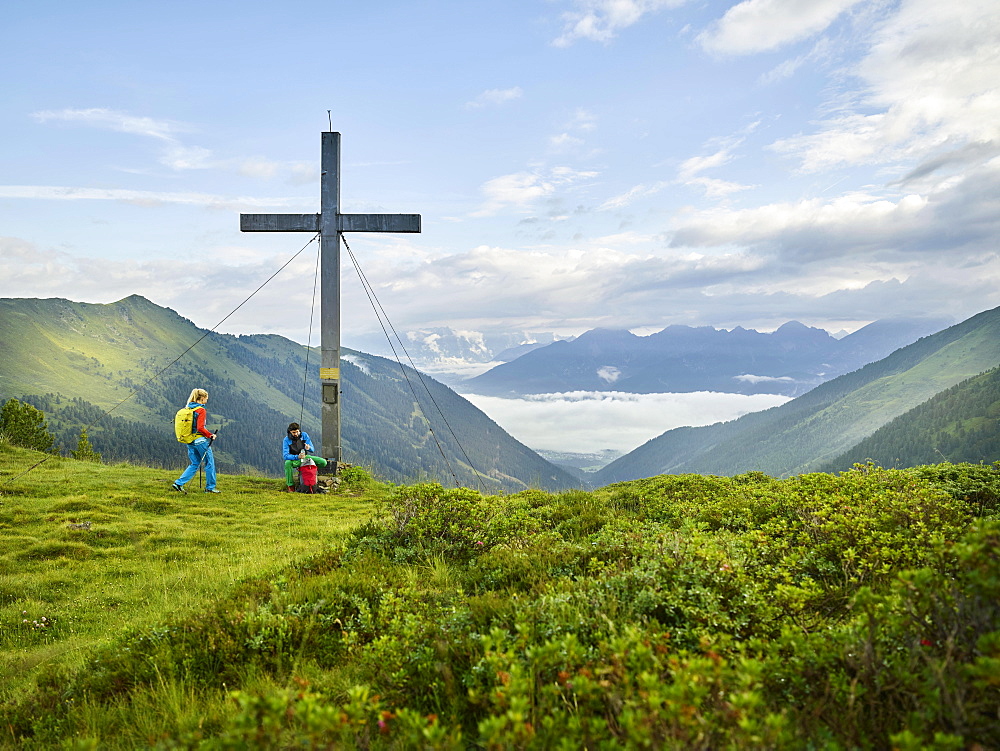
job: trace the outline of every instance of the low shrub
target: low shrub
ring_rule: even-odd
[[[74,675],[51,674],[33,696],[2,712],[8,733],[38,743],[56,743],[82,730],[77,705],[105,706],[123,729],[128,696],[165,681],[229,699],[206,737],[167,727],[157,741],[163,747],[556,748],[615,747],[694,748],[999,747],[997,714],[1000,698],[1000,521],[975,519],[990,477],[971,470],[897,471],[865,465],[841,475],[812,474],[780,480],[756,473],[730,478],[684,476],[654,478],[587,493],[550,494],[534,491],[496,497],[430,483],[390,489],[373,519],[355,530],[342,548],[330,548],[275,575],[247,582],[231,596],[182,619],[123,638]]]

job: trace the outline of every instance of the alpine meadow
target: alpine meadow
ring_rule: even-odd
[[[2,746],[6,748],[703,748],[992,748],[1000,744],[1000,465],[940,464],[893,471],[865,463],[839,475],[816,473],[776,479],[757,472],[734,476],[664,475],[587,492],[527,490],[498,497],[432,483],[396,485],[374,481],[363,469],[347,469],[336,492],[288,498],[267,478],[226,475],[224,498],[168,495],[172,474],[160,469],[53,457],[25,475],[47,455],[1,443],[0,669],[3,675]]]

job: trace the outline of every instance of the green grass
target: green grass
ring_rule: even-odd
[[[92,651],[129,631],[176,618],[214,598],[223,597],[244,579],[262,576],[321,549],[370,516],[371,500],[339,494],[309,495],[284,493],[282,481],[238,476],[220,476],[218,496],[199,493],[197,478],[187,485],[191,492],[183,496],[168,489],[179,472],[126,465],[109,466],[54,457],[24,476],[10,481],[41,458],[38,454],[0,444],[0,693],[5,700],[27,689],[41,667],[60,666],[75,670]]]
[[[685,748],[1000,748],[1000,519],[1000,465],[939,465],[888,471],[867,463],[838,476],[821,472],[779,480],[755,471],[734,478],[677,474],[554,495],[537,489],[500,497],[430,484],[382,486],[355,468],[344,473],[346,492],[316,497],[283,494],[275,481],[227,476],[219,483],[223,496],[177,495],[167,489],[172,472],[53,459],[24,478],[9,480],[38,456],[0,445],[0,589],[1,748],[160,749],[337,748],[413,749]]]

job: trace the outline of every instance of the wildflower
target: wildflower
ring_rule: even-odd
[[[929,640],[925,638],[920,641],[921,646],[928,647],[932,646],[934,644]]]

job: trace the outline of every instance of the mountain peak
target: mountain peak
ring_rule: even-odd
[[[144,307],[163,308],[143,296],[138,294],[132,294],[113,303],[111,305],[122,306],[135,307],[139,306]]]
[[[792,338],[801,339],[806,337],[825,340],[834,338],[826,330],[808,326],[798,321],[793,320],[787,322],[774,331],[773,335],[778,338]]]

